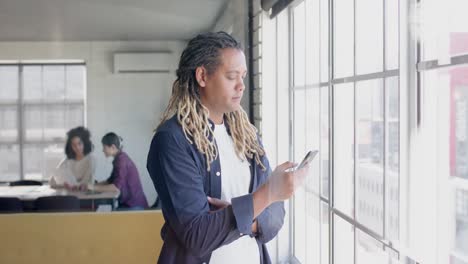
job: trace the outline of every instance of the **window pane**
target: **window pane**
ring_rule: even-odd
[[[429,0],[421,1],[420,18],[422,46],[422,59],[427,60],[440,59],[444,64],[449,56],[464,54],[468,54],[467,46],[468,36],[468,18],[465,11],[468,9],[468,2],[464,0],[449,0],[445,1]]]
[[[369,228],[381,235],[383,234],[383,170],[384,154],[383,113],[383,85],[382,80],[370,80],[356,83],[357,123],[357,134],[356,138],[358,146],[358,156],[356,184],[356,194],[357,220]]]
[[[277,41],[277,71],[283,73],[289,73],[290,66],[289,63],[290,58],[288,50],[289,50],[289,23],[288,19],[289,17],[287,12],[283,12],[278,15],[277,20],[278,40]],[[277,113],[278,117],[277,124],[289,124],[291,117],[290,119],[289,102],[291,97],[289,88],[290,84],[289,82],[290,78],[289,74],[277,74],[277,105],[278,109]],[[288,125],[284,126],[278,126],[277,133],[278,141],[277,156],[277,161],[280,163],[291,159],[290,152],[292,134]],[[263,101],[266,104],[275,102],[269,102]]]
[[[466,238],[466,217],[464,213],[466,206],[462,192],[468,191],[467,166],[467,131],[466,126],[468,122],[466,108],[468,80],[466,78],[468,71],[467,64],[448,68],[426,71],[422,73],[423,95],[423,112],[421,125],[427,128],[432,134],[428,141],[434,139],[423,149],[430,149],[424,155],[421,168],[421,172],[413,176],[420,182],[428,180],[430,184],[428,188],[438,195],[432,201],[433,212],[440,218],[437,222],[422,223],[418,225],[419,230],[414,236],[422,233],[426,236],[435,238],[439,241],[443,241],[443,250],[438,251],[439,258],[447,263],[449,258],[454,259],[453,263],[462,263],[467,261],[468,251],[468,244]],[[424,200],[431,199],[426,188],[420,191]],[[424,215],[426,210],[417,211],[418,216]],[[448,205],[442,207],[441,204]]]
[[[0,66],[0,102],[15,102],[18,98],[19,85],[18,83],[19,75],[19,71],[17,66]]]
[[[329,79],[328,73],[329,75],[329,63],[328,59],[329,53],[329,39],[328,41],[329,35],[329,15],[328,0],[320,0],[320,77],[320,82],[327,82]]]
[[[329,264],[329,256],[330,252],[329,247],[329,213],[328,204],[326,203],[321,202],[321,207],[320,224],[321,222],[320,229],[320,233],[321,241],[320,239],[321,245],[320,243],[321,251],[321,264]]]
[[[385,13],[386,11],[385,20],[385,47],[386,55],[385,53],[386,67],[387,70],[399,68],[399,0],[385,0]]]
[[[307,236],[306,229],[308,224],[306,220],[307,207],[306,202],[306,193],[303,188],[300,188],[295,191],[294,198],[294,219],[293,223],[294,233],[294,256],[302,263],[306,263],[306,251],[311,249],[307,245]]]
[[[295,162],[300,162],[306,153],[306,110],[306,94],[304,89],[294,91],[294,158]]]
[[[42,66],[23,66],[23,94],[25,102],[37,102],[46,99],[43,94],[42,77]]]
[[[37,141],[43,139],[43,106],[24,106],[24,127],[25,131],[24,133],[26,141]]]
[[[457,264],[468,263],[468,179],[468,128],[468,81],[466,77],[468,73],[468,65],[463,65],[452,68],[448,72],[442,69],[440,72],[436,71],[431,71],[425,74],[424,79],[425,83],[433,89],[449,89],[450,97],[450,135],[449,139],[450,151],[450,159],[449,166],[452,179],[458,179],[453,185],[454,197],[454,226],[451,226],[449,230],[453,230],[454,234],[453,240],[453,246],[451,254],[451,260]],[[448,199],[452,197],[442,197]],[[446,112],[447,108],[442,110]]]
[[[294,91],[294,144],[294,160],[299,163],[304,156],[306,151],[306,94],[304,89]],[[305,263],[306,259],[306,235],[305,231],[306,221],[306,197],[304,188],[301,188],[296,191],[294,198],[294,254],[301,262]]]
[[[334,214],[334,247],[333,251],[334,257],[334,264],[354,264],[354,227],[344,220],[338,216]]]
[[[42,180],[43,164],[43,156],[42,149],[40,146],[30,145],[25,145],[23,148],[24,158],[23,162],[24,173],[24,177],[28,179],[38,180]]]
[[[320,263],[320,258],[321,242],[320,232],[326,232],[325,230],[321,230],[321,222],[320,201],[316,194],[304,192],[303,188],[296,191],[294,198],[294,256],[302,263]],[[327,221],[326,225],[328,225]]]
[[[321,227],[320,216],[321,218],[320,205],[320,201],[319,197],[315,194],[311,193],[306,193],[306,209],[307,207],[306,216],[306,224],[305,228],[306,240],[306,244],[304,245],[306,248],[306,262],[302,263],[320,263],[320,255],[321,239],[320,235]]]
[[[363,264],[380,264],[378,263],[384,264],[391,263],[389,253],[385,251],[383,244],[359,230],[356,230],[356,263]]]
[[[320,88],[310,88],[306,90],[306,139],[306,148],[305,152],[313,150],[319,150],[320,146]],[[320,192],[320,168],[319,155],[311,162],[309,169],[309,175],[306,179],[306,189],[315,195],[318,196]],[[296,161],[300,162],[299,160]]]
[[[294,44],[293,50],[294,56],[294,86],[303,86],[305,83],[305,22],[305,5],[302,1],[298,6],[294,8],[293,16],[294,20],[293,28]]]
[[[75,127],[84,125],[84,106],[82,105],[68,105],[67,110],[65,122],[65,127],[64,127],[67,131]]]
[[[64,139],[66,135],[67,130],[65,128],[65,120],[66,106],[60,105],[62,106],[45,106],[44,109],[43,121],[44,127],[44,139],[51,140]]]
[[[353,218],[353,209],[354,185],[353,181],[354,177],[354,83],[346,83],[334,86],[335,91],[334,106],[334,153],[334,195],[335,207],[344,213]]]
[[[329,135],[329,100],[329,87],[325,86],[320,88],[320,97],[321,95],[320,104],[320,150],[319,154],[321,171],[321,182],[322,180],[321,189],[321,195],[327,198],[329,197]]]
[[[305,44],[306,60],[306,74],[305,76],[307,85],[317,84],[321,81],[319,79],[320,75],[320,52],[319,45],[320,47],[319,28],[320,24],[319,23],[320,19],[319,14],[319,1],[313,0],[305,0],[306,15],[305,20],[306,30],[305,34],[306,40]]]
[[[25,178],[33,180],[48,180],[56,167],[59,163],[64,157],[64,149],[65,141],[64,143],[47,145],[41,144],[26,144],[23,149],[24,153],[24,158],[23,162]]]
[[[51,100],[63,100],[65,97],[65,66],[43,66],[43,79],[44,99]]]
[[[20,179],[20,174],[19,153],[19,145],[15,144],[11,145],[5,145],[1,144],[0,147],[0,181],[14,181]]]
[[[86,87],[85,65],[80,65],[78,66],[66,66],[66,99],[73,100],[84,100],[84,94]]]
[[[363,74],[375,72],[381,72],[383,69],[383,1],[369,0],[356,0],[356,70],[357,74]]]
[[[450,79],[443,83],[439,80],[439,85],[444,88],[450,88],[451,92],[451,100],[450,104],[452,105],[451,124],[451,145],[453,149],[451,152],[451,174],[468,180],[468,128],[468,81],[465,76],[468,76],[468,67],[464,65],[453,69],[449,71]],[[433,78],[434,74],[427,74],[426,78]]]
[[[14,142],[18,140],[18,117],[17,106],[1,106],[0,104],[0,141],[3,142]]]
[[[386,202],[386,238],[394,242],[399,239],[399,156],[400,158],[399,151],[400,136],[399,129],[399,77],[392,77],[385,80],[387,114],[386,123],[386,132],[387,136],[386,151],[386,168],[385,172],[386,182],[385,184]]]
[[[334,78],[338,78],[342,77],[351,76],[354,74],[354,11],[353,1],[345,0],[335,0],[335,8],[334,12],[335,18],[334,25],[335,23],[334,34]]]
[[[464,263],[468,263],[468,258],[466,257],[468,252],[468,190],[457,189],[455,198],[456,222],[456,230],[454,250],[452,258],[454,262],[452,263],[460,264]]]

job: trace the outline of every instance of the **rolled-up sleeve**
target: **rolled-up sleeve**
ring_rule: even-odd
[[[254,212],[253,207],[253,195],[251,194],[242,196],[231,199],[232,208],[236,222],[237,228],[242,236],[242,234],[248,235],[252,234],[252,226],[253,220],[252,222]]]
[[[210,212],[206,195],[203,186],[203,177],[191,152],[189,143],[185,139],[171,133],[165,131],[157,133],[153,139],[148,156],[147,167],[163,205],[163,213],[168,224],[174,231],[180,243],[195,256],[203,256],[223,245],[230,243],[243,234],[250,234],[253,217],[253,202],[251,194],[236,198],[232,201],[232,205],[215,212]]]
[[[285,213],[283,201],[274,203],[265,209],[257,218],[258,230],[258,234],[257,239],[262,243],[266,243],[273,239],[276,236],[283,225]]]

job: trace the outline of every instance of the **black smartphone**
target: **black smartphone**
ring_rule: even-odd
[[[315,151],[309,151],[306,155],[302,161],[294,170],[298,170],[301,169],[312,161],[317,154],[318,152],[318,150],[313,150]]]

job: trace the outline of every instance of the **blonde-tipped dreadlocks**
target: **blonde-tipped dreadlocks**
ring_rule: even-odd
[[[186,137],[190,144],[195,144],[199,151],[205,155],[208,171],[211,164],[217,157],[218,153],[215,142],[208,139],[214,136],[208,120],[209,112],[207,108],[201,104],[198,82],[195,77],[195,71],[197,67],[204,66],[207,70],[209,74],[213,73],[220,64],[219,58],[221,50],[227,48],[241,49],[240,43],[228,34],[223,32],[201,34],[190,41],[181,56],[177,73],[177,78],[173,85],[171,98],[162,118],[160,125],[170,118],[171,116],[176,115]],[[246,112],[242,109],[224,115],[228,126],[229,126],[236,153],[240,159],[246,160],[246,158],[253,159],[264,169],[266,169],[260,158],[265,154],[264,150],[258,142],[257,138],[256,129],[249,121]]]

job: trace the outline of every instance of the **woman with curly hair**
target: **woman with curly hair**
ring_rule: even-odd
[[[86,189],[88,184],[93,183],[96,166],[96,158],[91,154],[93,149],[93,145],[90,139],[91,136],[89,130],[81,126],[72,129],[67,132],[67,139],[65,149],[66,158],[60,162],[50,180],[50,185],[53,187],[65,187],[69,189],[79,189],[83,190]]]
[[[159,196],[165,221],[161,234],[164,242],[159,258],[159,263],[271,263],[265,244],[276,236],[282,226],[285,212],[283,202],[292,195],[307,173],[308,167],[293,172],[288,170],[295,165],[289,161],[280,165],[272,172],[256,129],[250,122],[240,103],[245,88],[244,82],[247,72],[245,57],[239,43],[226,32],[200,34],[190,41],[181,56],[170,100],[167,108],[153,138],[148,155],[147,167]]]

